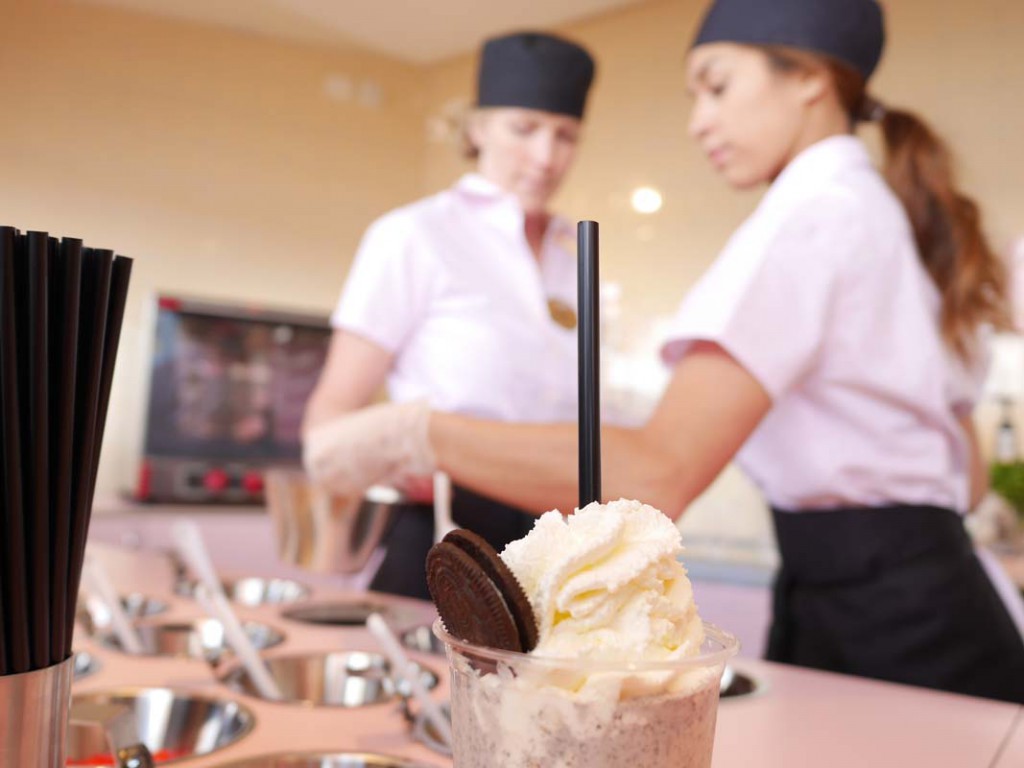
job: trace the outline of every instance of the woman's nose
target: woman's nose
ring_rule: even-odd
[[[542,134],[537,136],[531,147],[531,154],[533,159],[536,164],[543,167],[547,167],[553,164],[555,157],[557,140],[555,136],[551,135]]]
[[[699,101],[692,106],[688,127],[688,133],[691,139],[698,140],[702,138],[707,132],[710,126],[710,111]]]

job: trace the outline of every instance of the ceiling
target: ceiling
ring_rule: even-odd
[[[470,51],[484,38],[494,34],[527,27],[548,28],[625,6],[642,4],[646,0],[452,0],[81,0],[87,2],[190,21],[227,27],[240,31],[291,40],[345,47],[359,46],[412,63],[428,63]]]

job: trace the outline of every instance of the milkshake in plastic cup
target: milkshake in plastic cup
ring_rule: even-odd
[[[622,768],[707,768],[711,763],[720,680],[726,662],[739,646],[733,636],[699,620],[690,583],[678,558],[682,546],[677,528],[668,518],[649,506],[623,500],[606,505],[592,504],[566,518],[554,511],[540,517],[530,535],[509,545],[501,555],[530,600],[540,640],[528,654],[485,648],[456,639],[439,620],[434,631],[446,645],[451,671],[451,702],[455,768]]]

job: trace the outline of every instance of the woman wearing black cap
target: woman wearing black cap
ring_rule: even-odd
[[[963,529],[962,518],[983,492],[984,479],[970,418],[983,363],[982,331],[1006,324],[1003,270],[982,236],[977,206],[954,187],[947,150],[918,118],[868,97],[865,87],[880,58],[884,39],[881,9],[874,0],[718,0],[709,11],[688,59],[688,84],[694,100],[690,132],[725,179],[738,189],[768,184],[766,196],[682,304],[663,356],[675,371],[656,413],[642,430],[603,430],[605,498],[638,497],[677,517],[733,457],[757,483],[771,504],[782,558],[767,656],[773,660],[1024,703],[1024,642],[1006,603],[991,585]],[[433,413],[426,438],[407,453],[437,463],[466,485],[534,510],[573,508],[576,490],[576,437],[574,425],[507,426]],[[852,130],[863,119],[879,123],[887,145],[884,177]],[[396,455],[386,442],[348,481],[362,485]],[[377,425],[364,425],[350,432],[348,452],[358,451]]]
[[[398,428],[413,435],[426,426],[415,403],[429,404],[432,408],[499,420],[541,422],[571,419],[575,413],[575,258],[564,244],[573,240],[571,223],[550,213],[548,206],[574,159],[595,62],[583,48],[562,38],[540,33],[519,33],[488,40],[482,48],[476,107],[466,123],[466,138],[477,168],[448,190],[384,215],[366,232],[332,321],[336,331],[326,368],[307,409],[305,444],[306,463],[317,476],[331,475],[331,421],[366,407],[385,380],[398,415],[412,417]],[[371,586],[375,589],[427,599],[424,561],[434,537],[432,514],[426,505],[412,505],[402,509],[389,534],[387,555]],[[456,488],[452,510],[455,522],[478,531],[498,547],[525,534],[533,520],[527,514]]]

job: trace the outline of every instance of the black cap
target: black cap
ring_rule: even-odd
[[[567,40],[548,34],[533,32],[523,32],[486,40],[483,47],[478,77],[478,93],[477,106],[482,107],[519,107],[539,110],[581,118],[584,113],[587,95],[594,76],[595,68],[594,60],[584,48]]]
[[[852,67],[867,80],[875,70],[881,58],[885,37],[883,14],[877,0],[715,0],[705,17],[693,46],[715,42],[728,42],[757,45],[778,45],[824,54]]]

